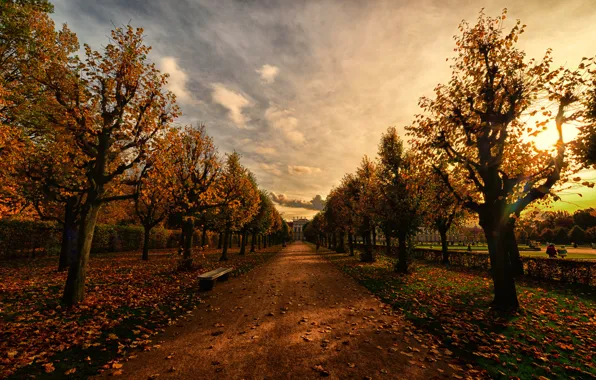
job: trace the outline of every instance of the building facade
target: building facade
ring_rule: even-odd
[[[303,229],[304,225],[308,223],[309,221],[308,219],[302,218],[294,218],[292,221],[293,239],[296,240],[304,240],[304,234]]]

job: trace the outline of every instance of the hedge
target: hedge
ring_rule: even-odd
[[[546,280],[580,284],[592,286],[596,286],[596,261],[580,260],[568,259],[532,257],[522,257],[521,258],[523,264],[525,276]],[[484,252],[471,252],[449,251],[449,260],[451,265],[466,267],[490,271],[490,261],[489,254]],[[440,263],[442,260],[442,250],[422,249],[418,248],[413,250],[412,258]],[[379,254],[384,254],[387,247],[378,245],[373,248]],[[393,255],[397,256],[398,251],[398,247],[391,247]],[[364,247],[360,244],[357,244],[359,248]]]
[[[38,255],[57,255],[60,251],[62,233],[60,224],[52,222],[3,219],[0,223],[0,257],[8,258],[17,257],[34,257]],[[143,227],[138,226],[96,225],[91,253],[130,251],[142,249],[144,237]],[[160,228],[154,228],[151,233],[149,245],[151,249],[173,248],[178,246],[180,231]],[[199,237],[195,234],[195,243],[200,243]]]

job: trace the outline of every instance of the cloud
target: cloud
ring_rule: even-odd
[[[275,79],[279,72],[279,68],[268,64],[264,64],[261,68],[256,70],[260,75],[262,80],[267,83],[273,83]]]
[[[278,194],[271,192],[270,194],[273,201],[277,203],[282,206],[296,208],[302,208],[310,210],[322,210],[324,206],[324,201],[320,195],[316,195],[312,200],[308,201],[301,200],[297,199],[289,199],[286,195],[282,194]]]
[[[278,151],[275,147],[270,145],[270,143],[257,141],[253,139],[249,138],[243,138],[235,148],[237,150],[250,153],[255,153],[262,156],[275,156],[280,155]]]
[[[168,56],[161,58],[160,67],[162,71],[169,74],[167,89],[175,94],[177,99],[181,103],[191,103],[192,97],[186,88],[188,79],[187,75],[178,65],[176,58]]]
[[[274,164],[260,163],[259,166],[262,170],[276,176],[280,176],[282,175],[282,171],[280,170],[276,164]]]
[[[288,165],[288,173],[292,175],[309,175],[315,173],[320,173],[322,169],[315,167],[304,166],[294,165]]]
[[[304,144],[305,140],[304,134],[298,129],[298,120],[290,110],[280,108],[275,105],[271,105],[265,112],[265,117],[270,127],[281,132],[286,140],[295,144]]]
[[[177,89],[185,123],[203,121],[221,151],[239,150],[245,153],[244,161],[259,174],[258,181],[264,188],[299,199],[309,199],[312,194],[326,195],[331,188],[339,184],[344,174],[355,170],[364,154],[375,156],[381,133],[389,126],[396,126],[401,134],[419,111],[419,96],[432,96],[435,84],[449,82],[451,71],[445,58],[453,56],[453,34],[459,34],[457,26],[463,18],[474,24],[480,8],[477,1],[451,0],[448,6],[438,0],[402,1],[387,0],[365,1],[332,1],[324,0],[272,2],[263,0],[240,1],[185,0],[174,3],[159,0],[135,1],[51,0],[56,9],[52,16],[58,25],[66,21],[81,40],[100,50],[107,42],[106,37],[114,25],[124,25],[132,19],[137,26],[145,26],[146,42],[154,48],[148,57],[160,64],[162,57],[175,57],[182,75],[179,88],[188,91],[194,101],[205,101],[200,107],[192,102],[184,104]],[[510,3],[506,27],[511,27],[518,17],[528,26],[518,45],[529,57],[542,57],[546,48],[553,48],[554,67],[563,64],[572,68],[596,43],[596,33],[592,33],[596,20],[592,0],[527,0]],[[287,166],[298,164],[321,168],[325,175],[290,173]],[[498,15],[506,4],[505,0],[482,1],[488,15]],[[284,211],[306,212],[300,207]],[[582,192],[585,198],[594,201],[595,197]]]
[[[258,146],[253,150],[257,153],[263,155],[277,155],[278,153],[276,149],[272,147],[260,146]]]
[[[245,127],[246,118],[243,113],[243,109],[251,105],[251,102],[241,94],[227,88],[222,83],[215,83],[211,85],[213,90],[212,95],[213,101],[228,109],[228,116],[238,127],[243,128]]]

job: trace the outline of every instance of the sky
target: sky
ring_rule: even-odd
[[[448,59],[453,55],[453,37],[461,20],[475,21],[480,10],[496,17],[507,6],[511,25],[518,18],[529,27],[518,45],[531,57],[541,58],[548,47],[553,49],[554,63],[576,67],[582,57],[596,54],[596,9],[592,1],[578,0],[477,1],[469,0],[364,1],[350,0],[275,1],[245,0],[141,0],[54,0],[55,10],[53,17],[57,24],[67,23],[81,41],[96,49],[106,46],[111,28],[129,23],[145,29],[146,42],[153,47],[150,57],[170,78],[169,89],[176,93],[183,115],[177,122],[181,124],[204,123],[221,153],[236,151],[241,154],[243,163],[256,174],[261,187],[270,191],[279,210],[285,218],[310,217],[322,207],[322,200],[346,173],[355,171],[364,154],[374,157],[381,134],[390,126],[395,126],[401,134],[419,110],[417,103],[420,96],[431,95],[435,84],[448,82],[450,72]],[[554,207],[571,210],[596,205],[596,190],[570,189],[562,193],[563,200]],[[540,137],[539,144],[552,145],[556,138],[552,132]],[[584,175],[595,178],[594,172]]]

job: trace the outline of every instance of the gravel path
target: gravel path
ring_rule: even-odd
[[[184,320],[180,320],[156,338],[162,343],[159,349],[141,353],[135,358],[124,364],[120,378],[147,379],[151,378],[170,379],[314,379],[327,376],[332,379],[423,379],[442,378],[453,372],[442,358],[446,357],[440,348],[420,335],[397,315],[371,295],[368,291],[341,272],[306,244],[298,242],[290,245],[268,262],[245,275],[217,285],[214,290],[204,295],[205,302]],[[111,370],[105,372],[101,377],[110,377]]]

